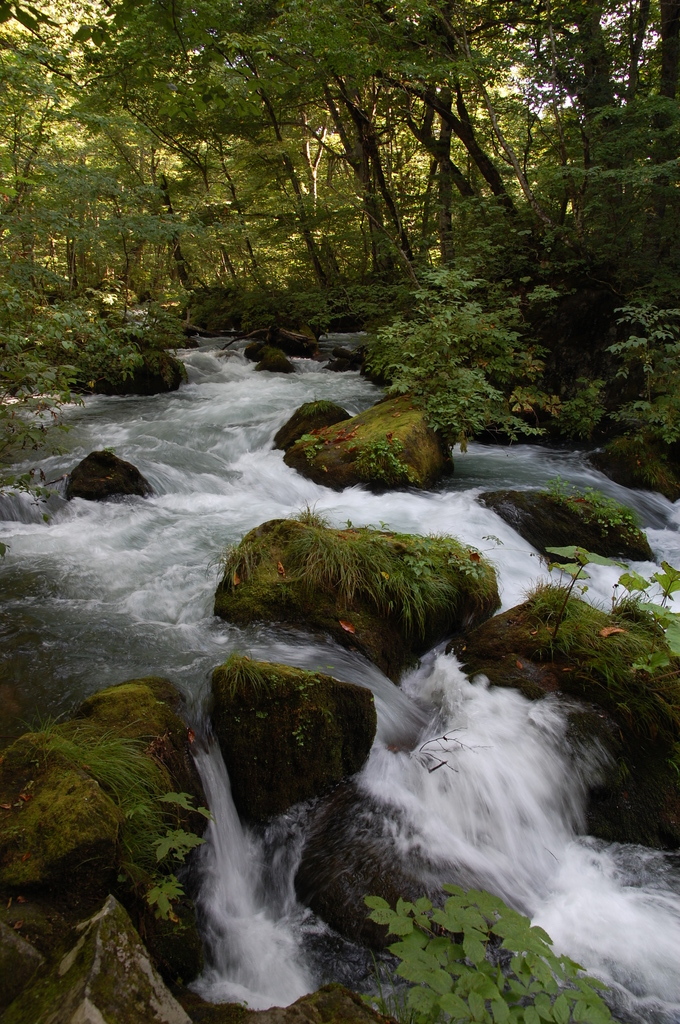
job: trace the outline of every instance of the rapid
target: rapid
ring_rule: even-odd
[[[487,488],[539,486],[557,476],[581,486],[595,486],[637,509],[658,562],[680,565],[680,508],[658,495],[619,488],[588,465],[582,454],[519,444],[510,448],[472,444],[466,453],[454,453],[455,475],[435,491],[373,494],[357,486],[337,493],[298,476],[271,447],[273,434],[302,402],[328,397],[356,414],[376,401],[380,391],[356,373],[330,373],[309,360],[295,360],[296,374],[257,373],[241,354],[213,341],[183,354],[190,381],[176,393],[141,398],[92,397],[65,412],[71,429],[62,440],[68,452],[38,462],[47,481],[57,481],[90,451],[108,447],[137,466],[155,489],[152,498],[103,503],[65,500],[58,491],[43,504],[26,495],[0,498],[0,540],[9,549],[0,563],[3,599],[0,617],[0,697],[3,707],[3,743],[37,720],[67,713],[87,694],[122,680],[151,674],[168,676],[185,692],[199,740],[197,759],[214,819],[200,857],[200,904],[209,965],[195,987],[212,1001],[244,1000],[253,1008],[287,1004],[330,979],[366,987],[373,967],[366,953],[339,937],[295,899],[293,880],[304,840],[308,808],[296,808],[263,831],[244,828],[232,804],[224,763],[211,738],[207,710],[210,672],[233,651],[324,671],[372,689],[376,698],[379,733],[357,784],[374,808],[376,839],[422,874],[424,886],[454,880],[494,891],[550,932],[555,944],[611,986],[611,1004],[622,1019],[667,1024],[680,1023],[680,857],[644,848],[604,843],[584,836],[586,785],[601,771],[604,754],[594,747],[574,752],[568,744],[565,706],[550,698],[532,703],[516,692],[468,680],[453,657],[434,650],[396,687],[366,660],[327,641],[269,625],[238,627],[216,619],[211,612],[221,553],[258,523],[314,505],[335,526],[369,524],[412,533],[450,533],[483,551],[497,568],[504,610],[518,603],[546,571],[534,549],[475,497]],[[587,599],[608,604],[619,570],[595,566]],[[423,747],[444,735],[446,766],[432,773],[423,764]],[[333,335],[326,345],[352,343],[352,337]],[[651,564],[633,563],[642,572],[654,571]]]

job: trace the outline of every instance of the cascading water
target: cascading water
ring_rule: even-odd
[[[580,838],[586,780],[599,771],[599,751],[570,751],[564,707],[549,699],[532,704],[515,692],[468,682],[450,656],[431,657],[397,689],[374,666],[334,645],[268,626],[241,628],[213,619],[212,604],[219,553],[258,523],[314,504],[334,522],[381,523],[405,532],[449,532],[486,552],[498,569],[504,609],[518,603],[543,570],[532,548],[475,497],[484,488],[536,486],[557,475],[579,484],[597,486],[638,509],[657,557],[680,565],[679,509],[659,496],[625,491],[589,467],[580,455],[525,446],[508,449],[474,446],[456,458],[456,476],[433,493],[399,492],[378,496],[355,487],[336,493],[300,477],[270,448],[273,433],[298,405],[313,398],[332,398],[354,413],[373,403],[378,391],[356,374],[331,374],[306,361],[297,361],[295,375],[260,374],[238,354],[224,356],[213,344],[185,355],[190,382],[177,393],[149,398],[93,398],[69,412],[71,454],[42,460],[46,479],[55,481],[90,450],[107,446],[137,465],[154,486],[155,497],[100,504],[51,498],[46,510],[28,498],[0,499],[0,539],[10,547],[0,566],[3,588],[0,694],[14,735],[36,707],[44,715],[66,712],[87,693],[123,679],[154,673],[167,675],[181,686],[200,716],[210,671],[233,650],[325,671],[374,690],[379,719],[377,742],[357,783],[376,811],[376,830],[427,884],[455,879],[488,887],[533,916],[562,948],[613,985],[622,1014],[647,1021],[680,1022],[680,879],[676,858],[638,847],[618,847]],[[219,752],[206,748],[198,760],[215,818],[203,856],[202,912],[211,964],[198,987],[213,999],[246,999],[253,1007],[286,1003],[333,976],[352,982],[367,966],[345,943],[342,958],[350,967],[332,963],[340,941],[295,901],[292,882],[306,827],[305,807],[272,826],[266,836],[244,829],[234,811]],[[618,570],[595,567],[589,598],[609,602]],[[432,753],[446,763],[430,773]]]

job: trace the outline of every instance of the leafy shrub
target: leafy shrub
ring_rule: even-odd
[[[422,898],[413,903],[399,899],[394,910],[381,897],[369,896],[364,900],[371,909],[370,920],[388,927],[388,933],[400,938],[388,948],[401,960],[396,974],[410,983],[406,1007],[412,1011],[414,1024],[434,1024],[438,1021],[475,1022],[479,1024],[507,1024],[511,1022],[569,1024],[572,1020],[589,1024],[606,1024],[613,1018],[598,991],[607,988],[599,980],[582,975],[582,968],[569,957],[555,953],[549,936],[498,898],[480,890],[465,891],[456,885],[446,885],[443,890],[450,895],[441,909],[434,909],[430,899]]]

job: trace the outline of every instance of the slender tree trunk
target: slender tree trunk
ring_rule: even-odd
[[[187,289],[191,287],[191,279],[188,267],[181,248],[179,233],[173,232],[170,243],[171,254],[175,263],[178,278],[183,287]],[[166,207],[170,216],[175,215],[170,197],[168,180],[164,172],[159,175],[159,186],[161,191],[163,203]]]
[[[680,0],[661,0],[660,4],[661,12],[661,73],[660,94],[675,100],[678,84],[678,74],[680,58]]]

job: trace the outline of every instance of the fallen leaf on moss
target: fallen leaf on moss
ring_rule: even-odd
[[[233,584],[234,586],[238,586],[242,581],[238,574],[234,571],[233,578]]]
[[[603,637],[607,637],[616,634],[620,634],[628,632],[626,629],[619,627],[612,626],[608,626],[599,631],[599,635]]]
[[[280,560],[277,564],[277,571],[279,575],[284,576],[285,576],[285,569]]]
[[[21,862],[25,862],[30,859],[32,853],[28,852],[24,854],[23,854],[21,858]]]
[[[517,660],[516,663],[516,667],[521,670],[524,668],[523,663],[519,660]]]
[[[187,730],[187,737],[189,744],[193,744],[195,740],[195,733],[193,729],[189,728]]]
[[[478,563],[481,561],[481,557],[479,553],[475,551],[471,551],[469,556],[471,561]]]
[[[22,927],[24,923],[23,919],[22,919],[15,921],[13,925],[14,930],[20,930]]]
[[[353,634],[356,632],[353,624],[347,621],[343,620],[339,620],[339,623],[343,630],[349,633]]]

